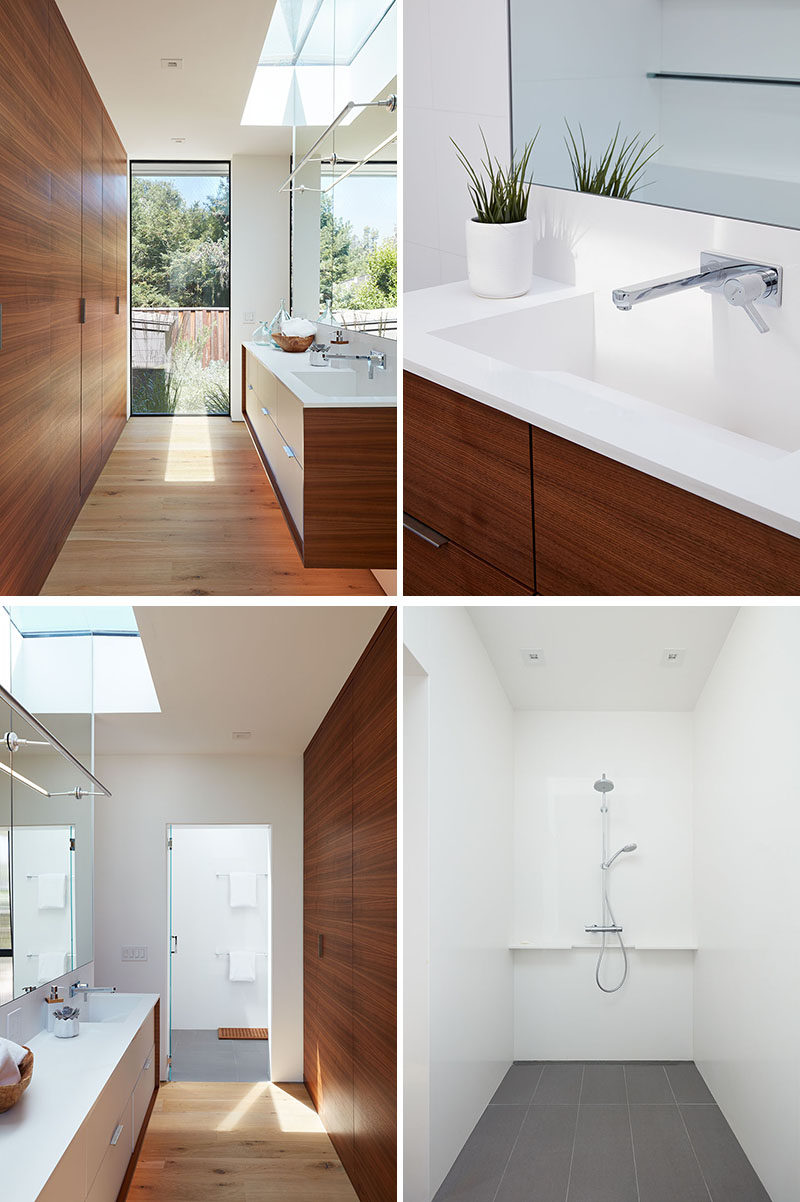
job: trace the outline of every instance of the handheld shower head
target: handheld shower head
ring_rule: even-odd
[[[629,853],[635,851],[638,846],[636,843],[630,843],[621,848],[612,856],[602,864],[602,869],[608,869],[617,858],[624,853]]]
[[[602,778],[594,782],[594,789],[603,794],[612,791],[614,788],[614,783],[606,778],[605,774],[602,774]]]

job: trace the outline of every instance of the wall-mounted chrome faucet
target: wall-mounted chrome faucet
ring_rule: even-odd
[[[386,353],[372,350],[367,354],[347,354],[333,353],[323,345],[315,343],[311,348],[310,365],[315,366],[324,366],[331,360],[335,359],[340,360],[363,361],[368,362],[368,380],[373,381],[375,369],[382,371],[387,370]]]
[[[699,272],[688,275],[675,275],[612,290],[612,300],[619,310],[628,311],[634,306],[648,300],[699,287],[703,291],[720,294],[733,306],[742,308],[761,334],[768,332],[769,327],[759,311],[754,307],[756,303],[776,307],[782,304],[782,268],[709,252],[702,252]]]

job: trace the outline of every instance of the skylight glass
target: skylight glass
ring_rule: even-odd
[[[395,4],[395,0],[278,0],[270,25],[259,62],[261,66],[350,65]]]
[[[7,610],[14,625],[23,636],[64,633],[97,633],[138,634],[138,628],[132,606],[76,605],[7,606]]]

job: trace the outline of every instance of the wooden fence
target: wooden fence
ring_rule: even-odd
[[[229,362],[230,349],[230,311],[226,309],[193,308],[175,309],[141,308],[132,310],[132,331],[134,335],[134,360],[137,356],[137,332],[141,333],[143,346],[150,330],[162,330],[166,336],[167,359],[171,359],[171,353],[179,341],[200,343],[201,347],[202,365],[205,369],[213,361]],[[148,367],[147,361],[138,364],[134,361],[133,366]]]

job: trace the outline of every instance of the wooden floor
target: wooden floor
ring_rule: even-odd
[[[217,1083],[162,1083],[128,1196],[129,1202],[201,1202],[222,1197],[226,1202],[357,1202],[357,1198],[303,1085]]]
[[[304,569],[270,484],[257,457],[244,424],[221,418],[190,417],[168,418],[131,418],[68,538],[44,586],[43,595],[233,595],[383,595],[378,583],[368,570]]]

